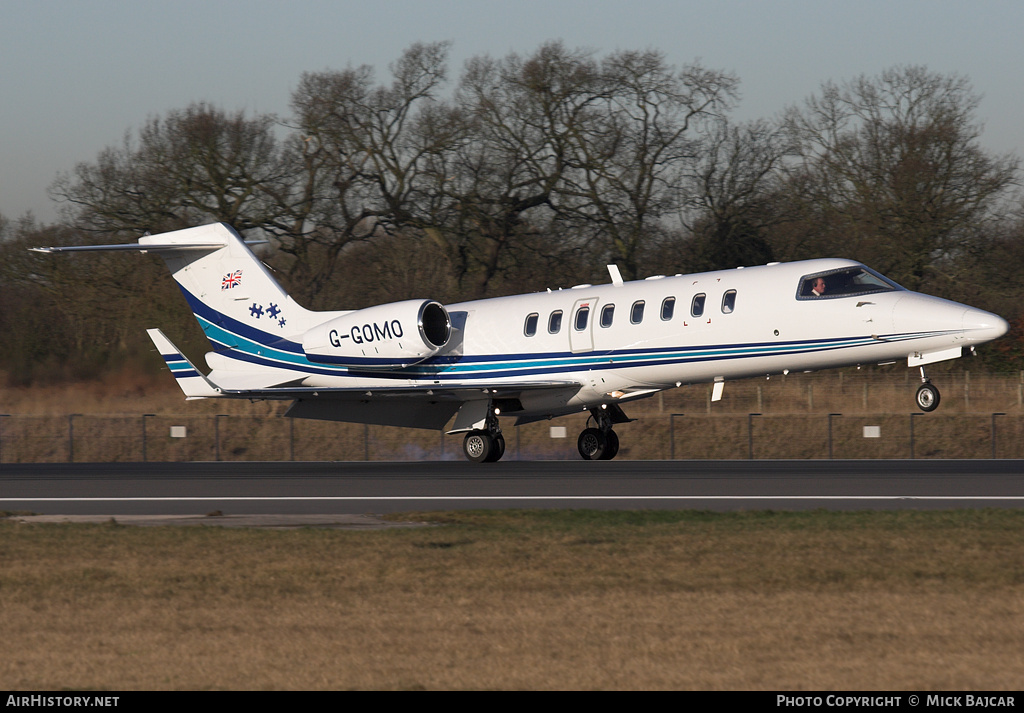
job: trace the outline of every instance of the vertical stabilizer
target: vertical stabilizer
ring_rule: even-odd
[[[270,342],[304,332],[312,314],[292,300],[236,232],[226,224],[218,223],[140,238],[139,246],[148,246],[164,259],[204,329],[209,333],[209,324],[232,331],[240,325],[265,333]],[[178,244],[192,246],[188,249],[175,249]],[[201,249],[202,245],[209,245],[211,249]]]
[[[139,245],[162,256],[182,290],[192,310],[211,342],[223,348],[234,349],[244,345],[272,345],[285,341],[301,341],[301,335],[313,324],[324,318],[300,306],[288,295],[235,231],[224,223],[218,223],[140,238]]]

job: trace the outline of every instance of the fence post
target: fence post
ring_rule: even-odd
[[[914,423],[914,418],[924,414],[914,412],[916,413],[910,413],[910,459],[915,459],[915,446]]]
[[[73,418],[82,414],[70,414],[68,417],[69,428],[68,433],[68,442],[69,462],[74,463],[74,456],[73,445],[74,441],[73,426]]]
[[[294,454],[294,428],[295,418],[289,418],[290,427],[289,428],[289,449],[290,461],[294,462],[295,459]]]
[[[763,415],[760,413],[748,413],[748,437],[749,457],[750,461],[754,459],[753,450],[753,444],[752,423],[753,417]]]
[[[147,462],[147,424],[146,419],[149,417],[155,417],[155,414],[142,414],[142,459],[144,463]]]
[[[997,440],[996,421],[996,417],[1006,415],[1004,412],[993,412],[991,415],[991,435],[992,459],[997,459]]]
[[[3,453],[2,449],[3,437],[3,428],[2,430],[3,422],[3,418],[11,416],[8,414],[0,414],[0,463],[4,462],[3,461]]]
[[[828,444],[829,460],[833,459],[833,427],[832,420],[834,416],[842,416],[842,413],[828,413]]]
[[[217,414],[215,417],[215,460],[220,462],[220,449],[219,426],[219,421],[221,417],[226,417],[226,414]]]
[[[674,425],[674,420],[676,416],[684,416],[684,413],[672,413],[670,416],[670,460],[675,460],[675,448]]]

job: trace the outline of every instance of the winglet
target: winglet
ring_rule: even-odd
[[[199,372],[171,341],[166,337],[160,329],[148,329],[147,333],[151,339],[188,400],[221,396],[220,391],[212,382]]]

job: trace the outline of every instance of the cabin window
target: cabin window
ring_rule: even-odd
[[[562,316],[563,314],[561,310],[553,311],[549,318],[548,331],[552,334],[556,334],[560,331],[562,320]]]
[[[575,322],[575,331],[584,331],[587,327],[590,308],[586,305],[580,307],[576,313]]]
[[[736,294],[736,290],[729,290],[724,294],[722,302],[722,311],[725,315],[733,312],[735,308]]]
[[[607,328],[612,326],[615,306],[614,304],[608,304],[602,308],[600,324],[602,328]]]
[[[642,322],[644,313],[645,302],[641,300],[634,303],[631,308],[630,321],[634,324],[638,324]]]
[[[539,318],[539,313],[531,313],[526,318],[524,329],[525,336],[530,337],[536,335]]]
[[[698,317],[703,316],[706,298],[706,293],[701,293],[694,296],[691,305],[691,315],[694,317]]]
[[[661,309],[661,319],[664,321],[668,321],[672,319],[674,313],[675,297],[671,296],[664,299]]]
[[[863,266],[853,266],[805,276],[800,281],[796,299],[805,300],[812,300],[860,295],[904,289],[878,273]]]

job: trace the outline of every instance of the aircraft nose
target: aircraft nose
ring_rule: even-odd
[[[965,335],[971,341],[983,342],[996,339],[1007,333],[1009,329],[1009,325],[1007,321],[997,315],[973,308],[964,310],[962,324]]]

